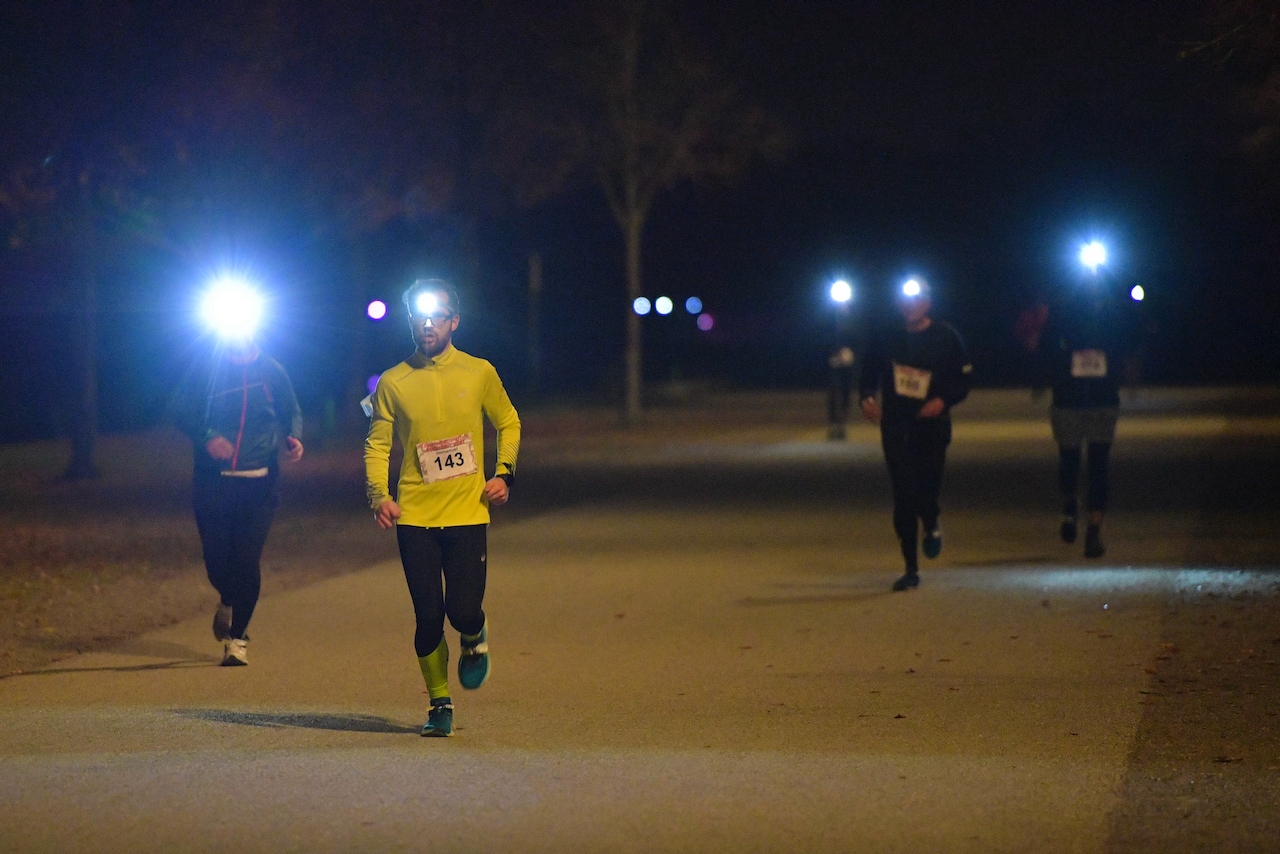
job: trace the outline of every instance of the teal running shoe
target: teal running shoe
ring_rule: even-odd
[[[457,668],[458,677],[463,689],[474,690],[482,686],[490,675],[491,665],[487,642],[487,620],[475,642],[470,644],[464,637],[461,642],[462,647]]]
[[[942,550],[943,541],[941,528],[936,526],[924,535],[922,542],[922,550],[925,556],[930,559],[934,559],[938,557]]]
[[[448,737],[452,735],[453,729],[453,708],[450,698],[446,697],[432,700],[428,718],[421,731],[422,737]]]

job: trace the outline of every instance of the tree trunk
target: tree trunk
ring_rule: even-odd
[[[95,452],[98,424],[96,266],[96,232],[90,198],[81,200],[82,207],[76,272],[80,281],[79,304],[72,314],[74,327],[71,331],[76,380],[70,420],[72,457],[62,479],[72,481],[96,478]]]
[[[641,318],[633,309],[633,302],[643,294],[641,270],[641,243],[644,221],[642,216],[633,212],[628,219],[624,234],[626,246],[627,312],[624,364],[624,394],[623,421],[632,422],[638,418],[642,410],[642,333]]]
[[[540,314],[543,283],[543,273],[542,260],[539,253],[531,252],[528,259],[528,316],[527,339],[528,377],[530,390],[536,393],[540,387],[541,369],[541,343]]]
[[[360,234],[352,239],[352,282],[346,303],[350,317],[347,369],[343,392],[338,402],[339,412],[336,420],[343,435],[355,436],[367,433],[368,423],[358,402],[368,394],[367,383],[368,342],[370,331],[367,310],[371,276],[367,256],[368,250]],[[388,314],[392,313],[394,306],[388,306]]]

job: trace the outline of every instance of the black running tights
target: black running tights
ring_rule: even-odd
[[[487,525],[479,525],[433,528],[397,525],[397,536],[402,562],[416,617],[415,648],[418,657],[427,656],[435,650],[443,636],[445,615],[456,630],[465,635],[477,635],[484,626],[485,616],[482,607],[487,575]]]
[[[900,541],[907,570],[914,571],[917,567],[919,523],[928,531],[937,526],[940,514],[939,499],[946,452],[951,436],[951,421],[942,419],[914,419],[882,423],[882,444],[891,479],[894,500],[893,527]]]
[[[1105,513],[1108,508],[1109,490],[1109,465],[1110,443],[1090,442],[1087,446],[1087,462],[1088,480],[1086,498],[1087,511]],[[1074,506],[1077,500],[1081,463],[1081,448],[1060,448],[1059,486],[1066,505]]]
[[[222,603],[232,607],[231,638],[243,638],[258,601],[261,583],[260,560],[279,501],[279,481],[277,473],[258,478],[230,477],[197,473],[193,485],[193,506],[209,580],[220,596]]]

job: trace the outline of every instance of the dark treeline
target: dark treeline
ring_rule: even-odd
[[[627,383],[635,414],[641,373],[639,327],[631,323],[622,346],[623,307],[640,292],[640,237],[656,196],[685,180],[732,179],[757,155],[781,152],[784,133],[723,74],[667,2],[565,3],[553,19],[514,3],[326,2],[138,3],[119,0],[9,10],[4,54],[3,223],[7,241],[2,278],[5,332],[21,343],[5,357],[4,438],[94,432],[96,412],[114,430],[153,423],[163,410],[165,390],[203,344],[190,312],[194,291],[214,272],[233,268],[262,281],[274,298],[270,344],[298,367],[305,401],[331,431],[352,420],[368,375],[403,355],[405,335],[394,317],[377,328],[363,317],[369,298],[390,301],[415,275],[442,274],[459,282],[469,303],[463,340],[508,366],[514,383],[562,392],[596,392]],[[528,323],[527,269],[545,254],[548,289],[536,329]],[[555,253],[566,229],[591,235],[603,258],[567,264]]]
[[[917,15],[894,4],[815,9],[803,3],[562,2],[554,14],[527,2],[293,1],[198,3],[56,0],[6,6],[0,21],[0,313],[0,441],[138,428],[158,421],[171,383],[206,342],[193,318],[194,296],[212,273],[231,267],[259,279],[273,298],[267,343],[292,369],[312,425],[325,432],[358,427],[357,401],[369,375],[402,358],[407,343],[398,314],[378,325],[363,316],[369,298],[391,302],[415,275],[444,274],[460,282],[467,311],[459,343],[491,359],[519,391],[594,397],[637,411],[641,378],[763,385],[817,385],[831,316],[821,297],[830,276],[846,271],[858,285],[865,327],[883,311],[883,291],[904,271],[932,276],[943,311],[967,331],[985,383],[1018,382],[1017,312],[1063,284],[1077,231],[1100,225],[1118,242],[1116,281],[1146,283],[1158,336],[1150,377],[1167,382],[1275,380],[1280,249],[1274,201],[1275,25],[1254,3],[1169,3],[1162,18],[1097,2],[1080,12],[1025,10]],[[641,322],[625,308],[636,295],[676,297],[676,314]],[[678,307],[697,294],[717,324],[702,334]],[[530,295],[531,268],[543,289]]]

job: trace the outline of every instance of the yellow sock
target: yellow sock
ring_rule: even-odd
[[[423,677],[431,700],[449,696],[448,679],[447,674],[448,670],[449,652],[447,641],[442,637],[438,646],[430,655],[418,658]]]

